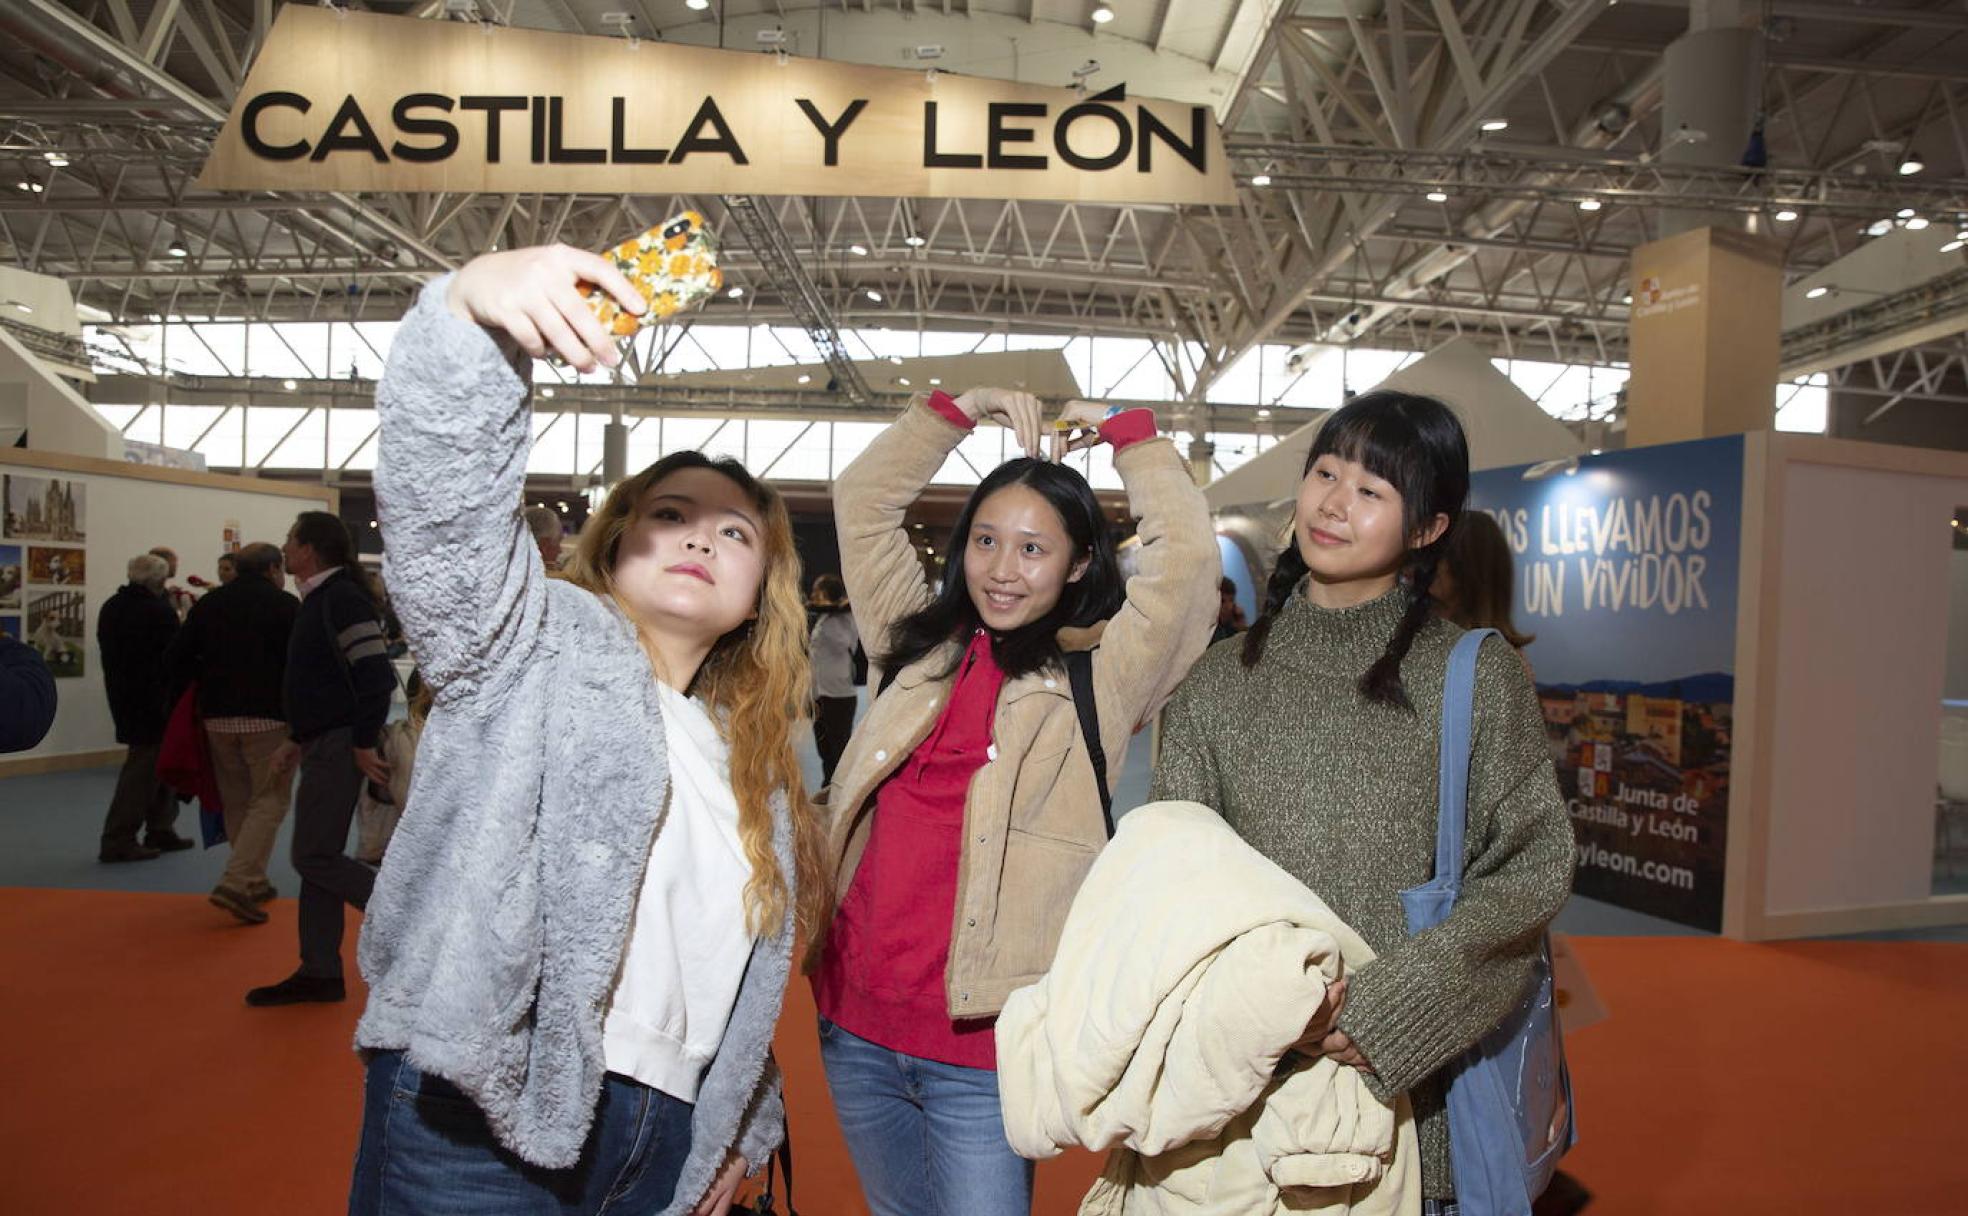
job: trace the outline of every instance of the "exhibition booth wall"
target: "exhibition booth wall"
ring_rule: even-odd
[[[253,541],[281,542],[301,510],[336,510],[337,496],[333,488],[151,467],[38,450],[0,449],[0,503],[0,631],[40,648],[57,678],[59,713],[46,739],[35,749],[0,759],[0,777],[109,763],[121,758],[104,692],[95,629],[101,605],[125,583],[128,559],[160,545],[172,548],[181,559],[174,585],[183,586],[191,575],[215,582],[217,556]]]
[[[1516,625],[1536,638],[1527,648],[1577,842],[1579,893],[1729,937],[1756,940],[1968,923],[1968,895],[1936,889],[1938,784],[1951,637],[1968,635],[1968,598],[1951,594],[1961,565],[1952,526],[1968,499],[1968,457],[1766,431],[1582,457],[1575,465],[1498,469],[1475,477],[1471,505],[1496,517],[1516,556]]]

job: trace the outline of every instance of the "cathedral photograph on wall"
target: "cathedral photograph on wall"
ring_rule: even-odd
[[[43,478],[8,474],[5,479],[4,512],[4,535],[7,539],[79,543],[86,542],[85,485],[75,480]]]

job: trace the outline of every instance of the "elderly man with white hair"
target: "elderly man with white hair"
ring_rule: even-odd
[[[104,682],[118,741],[129,747],[104,824],[98,860],[105,862],[141,861],[157,857],[161,852],[189,848],[192,842],[174,832],[178,806],[174,795],[157,779],[156,766],[169,712],[165,656],[180,624],[164,590],[170,566],[162,557],[145,553],[128,561],[128,582],[104,604],[98,616],[97,635]]]

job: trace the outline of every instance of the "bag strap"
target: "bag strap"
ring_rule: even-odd
[[[1082,735],[1085,741],[1096,779],[1107,837],[1111,839],[1115,831],[1111,793],[1108,780],[1106,759],[1100,733],[1098,708],[1094,690],[1092,671],[1092,651],[1078,650],[1065,654],[1065,664]],[[898,668],[884,668],[875,693],[876,699],[884,693],[896,677]]]
[[[1106,759],[1102,743],[1092,669],[1092,651],[1077,650],[1065,654],[1066,667],[1082,734],[1096,779],[1107,837],[1111,839],[1115,832],[1111,793],[1108,781]]]
[[[1476,673],[1481,645],[1486,638],[1498,633],[1491,628],[1467,631],[1455,644],[1448,662],[1444,685],[1438,759],[1439,800],[1436,839],[1435,877],[1459,886],[1463,867],[1467,826],[1468,777],[1473,736],[1473,708]]]

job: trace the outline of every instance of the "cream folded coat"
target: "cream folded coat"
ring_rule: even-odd
[[[1128,813],[1074,900],[1053,966],[1042,981],[1012,994],[996,1024],[999,1080],[1008,1139],[1027,1158],[1050,1157],[1069,1146],[1116,1150],[1079,1211],[1090,1216],[1240,1216],[1310,1210],[1371,1216],[1413,1216],[1421,1211],[1420,1165],[1413,1121],[1404,1095],[1393,1109],[1376,1099],[1353,1069],[1325,1060],[1278,1069],[1334,978],[1374,957],[1368,946],[1311,891],[1243,842],[1214,812],[1198,804],[1164,801]]]

